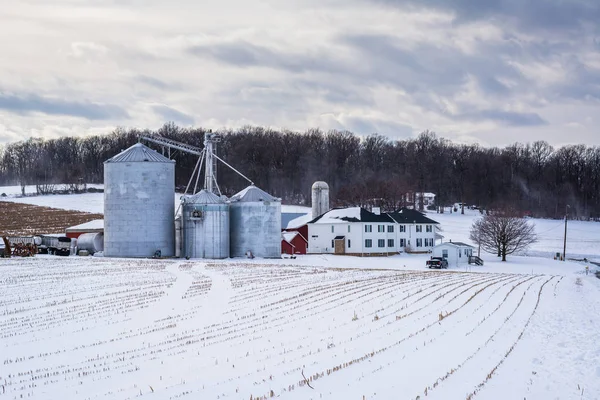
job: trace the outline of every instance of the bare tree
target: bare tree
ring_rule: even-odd
[[[486,251],[502,257],[502,261],[506,261],[507,255],[523,250],[537,241],[534,225],[529,223],[523,218],[510,211],[504,211],[490,214],[474,222],[471,229],[470,238],[482,248]]]

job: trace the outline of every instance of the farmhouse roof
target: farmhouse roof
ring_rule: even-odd
[[[438,224],[440,223],[427,217],[422,213],[416,210],[405,208],[399,210],[388,214],[399,224],[405,223],[410,224],[410,223],[429,224]]]
[[[377,215],[361,207],[351,207],[349,208],[337,208],[329,211],[308,222],[311,224],[331,224],[349,222],[357,222],[390,223],[394,221],[386,214]]]
[[[148,147],[141,143],[138,143],[125,150],[109,159],[105,161],[105,163],[128,162],[152,162],[171,163],[176,162],[160,154],[154,150]]]

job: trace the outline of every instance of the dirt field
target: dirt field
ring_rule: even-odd
[[[87,222],[96,219],[102,219],[103,215],[75,211],[71,211],[47,207],[38,206],[0,201],[0,232],[9,235],[24,235],[39,234],[64,233],[65,228]]]

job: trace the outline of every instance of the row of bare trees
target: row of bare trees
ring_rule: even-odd
[[[337,205],[367,205],[377,203],[388,209],[403,206],[406,192],[435,192],[438,205],[448,205],[459,202],[497,209],[509,207],[534,216],[561,218],[567,203],[571,206],[571,217],[600,218],[600,147],[573,145],[555,148],[543,141],[525,144],[517,143],[503,148],[456,144],[425,131],[414,139],[393,140],[377,134],[361,137],[346,131],[323,131],[312,129],[302,133],[245,126],[239,129],[219,131],[224,136],[218,146],[218,153],[251,178],[259,186],[291,203],[308,203],[312,181],[326,180],[331,188],[331,197]],[[101,183],[103,178],[103,161],[138,141],[138,135],[157,133],[169,138],[202,147],[205,129],[183,129],[169,122],[156,131],[125,130],[119,129],[106,135],[78,138],[66,137],[54,140],[31,139],[23,142],[9,144],[0,149],[0,184],[47,184],[80,182]],[[197,160],[189,154],[176,153],[171,155],[177,162],[176,177],[178,186],[186,184]],[[218,166],[219,183],[226,194],[232,194],[245,186],[244,181],[228,169]]]

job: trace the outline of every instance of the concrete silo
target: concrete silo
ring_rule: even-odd
[[[192,258],[221,259],[230,257],[230,214],[229,205],[226,201],[215,194],[202,189],[198,194],[184,198],[182,204],[183,242],[182,256]]]
[[[173,256],[175,249],[174,215],[175,209],[175,162],[140,143],[138,143],[109,159],[104,164],[104,256],[109,257],[151,257],[159,250],[162,256]]]
[[[316,181],[312,186],[311,192],[312,208],[312,217],[313,219],[325,213],[330,210],[329,201],[329,187],[327,183],[322,181]]]
[[[230,198],[230,217],[231,257],[244,257],[250,251],[255,257],[274,258],[281,258],[281,200],[272,196],[255,186],[251,185]]]

